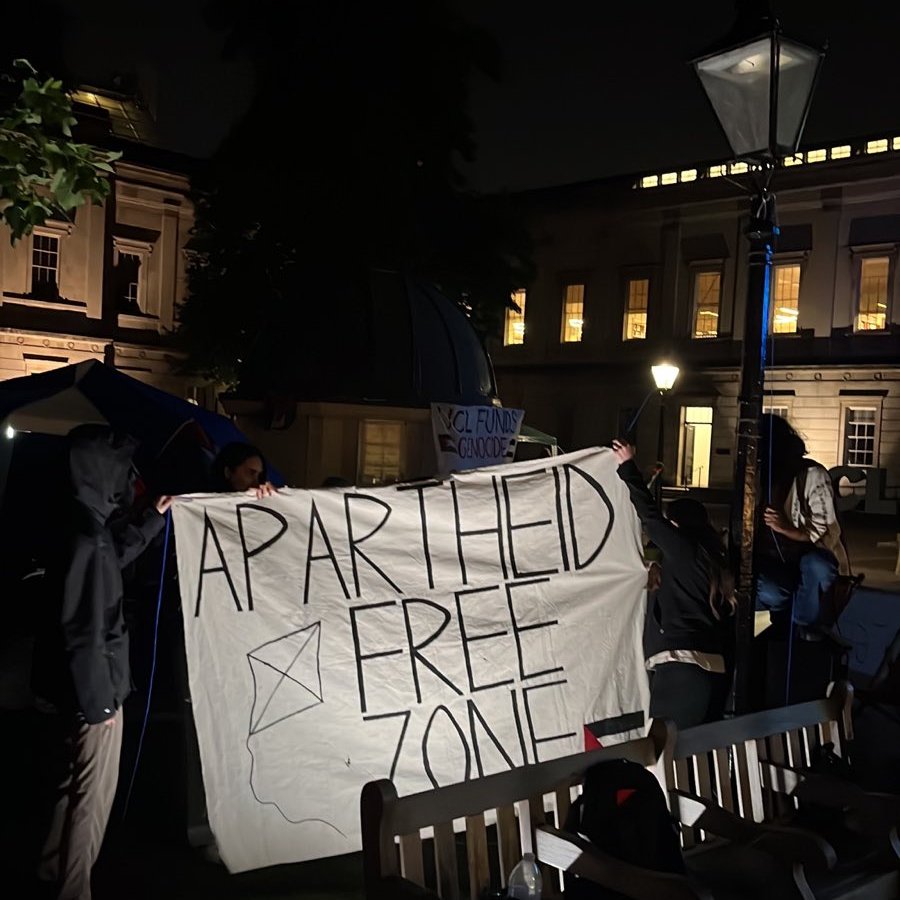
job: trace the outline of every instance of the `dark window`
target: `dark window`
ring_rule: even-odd
[[[58,299],[59,237],[36,233],[32,237],[32,296],[38,299],[49,300]]]

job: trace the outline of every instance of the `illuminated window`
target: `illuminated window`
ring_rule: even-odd
[[[645,339],[646,334],[649,287],[649,278],[630,278],[627,282],[626,307],[624,322],[623,335],[623,340]]]
[[[848,145],[842,145],[831,148],[830,154],[832,160],[851,157],[851,147]]]
[[[379,420],[363,420],[360,425],[359,474],[358,480],[360,485],[374,485],[395,483],[400,480],[404,430],[404,423],[399,421]]]
[[[712,178],[724,176],[726,173],[726,165],[717,165],[709,168],[708,172],[708,176]]]
[[[584,320],[583,316],[584,308],[584,284],[570,284],[565,287],[561,328],[561,342],[580,342],[582,338]]]
[[[654,175],[652,176],[647,176],[642,178],[640,183],[642,188],[648,188],[657,186],[659,181],[658,176]]]
[[[892,150],[900,150],[900,137],[894,137],[892,140]]]
[[[852,407],[845,410],[844,444],[844,466],[872,466],[876,465],[877,412],[876,408],[860,408]]]
[[[730,169],[730,174],[743,174],[748,172],[749,168],[747,163],[743,162],[736,162],[731,164]]]
[[[721,271],[698,271],[694,278],[694,320],[692,337],[697,338],[713,338],[718,336],[721,293]]]
[[[888,139],[880,139],[878,140],[869,141],[866,143],[865,152],[868,154],[873,154],[888,151]]]
[[[666,185],[677,183],[678,179],[678,174],[674,172],[669,173],[665,173],[661,175],[661,184]]]
[[[696,180],[698,174],[696,169],[682,170],[679,177],[682,182],[691,182]]]
[[[787,421],[789,416],[789,410],[787,406],[771,405],[763,403],[763,411],[765,414],[769,414],[777,416]]]
[[[507,308],[506,313],[503,345],[520,345],[524,343],[525,331],[525,314],[526,290],[518,290],[513,293],[511,298],[517,309]]]
[[[860,264],[858,311],[856,326],[856,331],[884,330],[886,326],[890,264],[890,257],[871,257],[861,259]]]
[[[679,450],[678,485],[686,487],[708,487],[711,454],[713,411],[713,407],[684,406],[681,411],[681,422]]]
[[[799,264],[777,264],[772,268],[771,281],[771,298],[770,333],[781,334],[796,333],[798,329],[800,272],[801,268]]]
[[[789,157],[784,158],[784,166],[787,167],[795,166],[803,164],[804,159],[804,155],[801,153],[797,153],[796,155]]]
[[[827,158],[827,152],[824,148],[819,150],[809,151],[806,155],[806,161],[809,163],[815,163],[825,161]]]
[[[31,293],[34,298],[46,300],[54,300],[59,298],[58,281],[60,241],[58,236],[36,231],[32,237]]]

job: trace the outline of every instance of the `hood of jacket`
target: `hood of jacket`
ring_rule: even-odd
[[[132,460],[137,444],[132,438],[115,433],[111,428],[101,425],[82,425],[70,432],[69,467],[73,490],[77,501],[99,524],[105,524],[114,512],[130,504],[132,492]]]

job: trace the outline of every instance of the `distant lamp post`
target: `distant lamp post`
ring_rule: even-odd
[[[652,375],[660,397],[658,434],[657,463],[664,463],[665,439],[665,403],[667,394],[672,389],[680,371],[678,367],[666,362],[651,366]],[[662,499],[662,491],[663,471],[656,473],[654,481],[654,491],[657,504],[661,509]]]
[[[759,4],[738,1],[739,16],[733,31],[715,48],[692,62],[736,159],[748,161],[755,180],[746,234],[750,240],[747,299],[744,325],[735,484],[742,487],[742,504],[732,508],[731,532],[732,548],[740,548],[739,562],[735,697],[735,711],[744,713],[749,707],[751,676],[750,668],[754,617],[754,547],[759,480],[757,464],[759,425],[762,407],[770,297],[769,292],[772,257],[778,232],[771,180],[779,159],[796,154],[825,52],[784,37],[778,21],[765,11],[753,15]]]

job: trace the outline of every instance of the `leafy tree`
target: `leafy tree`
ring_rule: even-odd
[[[472,310],[473,320],[486,331],[494,330],[513,290],[525,285],[531,274],[529,239],[510,198],[478,196],[467,189],[458,164],[474,156],[473,126],[467,111],[469,84],[474,75],[498,76],[499,67],[494,41],[457,18],[443,0],[389,0],[381,4],[352,0],[288,7],[276,0],[216,0],[211,9],[215,22],[228,31],[227,49],[251,59],[256,80],[253,104],[212,160],[203,180],[196,180],[197,222],[188,298],[181,308],[179,332],[194,368],[225,382],[235,382],[248,355],[267,358],[267,336],[274,330],[310,329],[320,307],[346,322],[357,313],[350,294],[365,289],[366,273],[374,269],[401,271],[435,281],[448,296]]]
[[[17,60],[13,67],[18,77],[6,76],[7,95],[13,97],[0,114],[0,221],[7,225],[14,243],[51,218],[69,218],[75,209],[88,201],[99,203],[108,195],[110,188],[107,176],[113,171],[111,163],[121,155],[103,151],[73,139],[72,129],[77,123],[72,113],[71,101],[60,80],[52,78],[39,78],[34,68],[26,60]]]

